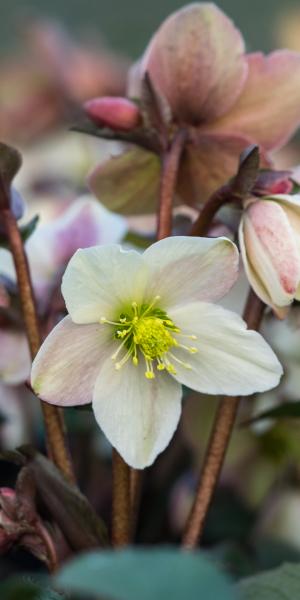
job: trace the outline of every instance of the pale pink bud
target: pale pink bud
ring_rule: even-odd
[[[297,295],[300,278],[300,238],[298,231],[300,232],[300,215],[295,214],[296,224],[291,217],[292,208],[288,209],[279,196],[268,200],[259,200],[249,203],[242,217],[239,234],[240,246],[246,272],[250,283],[254,290],[261,299],[275,309],[289,305]],[[282,198],[293,198],[293,196],[282,196]]]
[[[98,97],[85,102],[84,107],[85,111],[89,118],[99,125],[107,126],[113,129],[131,130],[137,127],[140,121],[140,113],[139,109],[135,103],[123,97]]]

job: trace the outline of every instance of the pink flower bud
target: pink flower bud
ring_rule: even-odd
[[[292,199],[296,196],[278,196],[270,199],[260,200],[249,203],[242,217],[239,234],[240,246],[245,268],[250,284],[261,299],[275,309],[289,305],[298,294],[298,288],[300,280],[300,213],[293,209],[293,199],[290,203],[283,199]],[[286,201],[289,205],[287,208]]]
[[[140,112],[136,104],[126,98],[120,97],[98,97],[85,102],[84,107],[85,111],[89,118],[97,124],[107,126],[113,129],[131,130],[138,126],[140,119]]]

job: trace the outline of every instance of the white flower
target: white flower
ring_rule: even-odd
[[[258,333],[246,330],[246,325],[237,315],[211,303],[226,293],[236,280],[238,271],[238,253],[235,245],[225,238],[213,239],[182,237],[172,237],[155,243],[141,255],[134,251],[124,252],[117,244],[77,251],[71,260],[63,278],[62,291],[69,314],[52,331],[42,346],[33,364],[32,373],[32,387],[41,398],[53,404],[71,406],[92,402],[96,419],[103,431],[128,464],[136,468],[143,468],[151,464],[169,442],[177,426],[181,411],[181,383],[195,390],[210,394],[249,394],[275,387],[282,373],[282,368],[272,350]]]
[[[26,250],[29,262],[35,295],[37,299],[39,311],[42,312],[48,307],[51,295],[61,280],[62,274],[70,258],[78,248],[83,248],[99,244],[105,244],[119,241],[125,233],[127,228],[125,219],[110,212],[89,196],[83,196],[76,201],[58,218],[49,223],[39,226],[28,240],[26,244]],[[5,350],[0,357],[0,380],[10,384],[17,384],[23,382],[30,374],[31,361],[25,331],[13,327],[0,328],[0,344]],[[0,249],[0,275],[3,275],[16,282],[16,277],[14,265],[11,253],[5,249]]]

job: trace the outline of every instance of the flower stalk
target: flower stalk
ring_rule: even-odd
[[[180,129],[174,137],[170,147],[163,157],[162,170],[160,184],[160,191],[158,217],[157,239],[160,240],[171,235],[172,227],[172,210],[174,195],[181,156],[183,152],[187,138],[187,129]]]
[[[27,258],[25,253],[22,239],[15,218],[3,202],[1,210],[1,216],[13,257],[16,271],[22,310],[31,356],[34,358],[38,351],[41,344],[41,339],[33,291]],[[60,409],[42,402],[41,404],[46,434],[46,440],[48,453],[51,458],[70,482],[74,482],[74,476],[70,457],[66,443],[63,419]],[[6,193],[3,188],[1,193]]]
[[[113,453],[113,485],[112,508],[112,544],[114,548],[120,548],[129,544],[131,535],[131,513],[130,490],[130,468],[117,451],[114,448]]]
[[[213,427],[205,458],[201,476],[195,498],[187,523],[182,543],[184,549],[191,550],[196,547],[202,535],[206,518],[219,478],[229,444],[235,421],[241,398],[239,397],[224,397],[220,402]],[[258,330],[264,313],[265,305],[256,295],[252,290],[250,290],[246,304],[243,317],[246,322],[249,329]]]

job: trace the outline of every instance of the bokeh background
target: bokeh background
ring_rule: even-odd
[[[161,21],[172,11],[180,7],[185,3],[175,0],[130,0],[126,1],[120,0],[67,0],[63,3],[59,0],[34,0],[29,1],[1,0],[0,43],[1,51],[6,51],[19,44],[18,27],[22,20],[33,15],[53,17],[60,20],[73,32],[78,32],[81,36],[93,34],[95,38],[101,33],[109,44],[115,49],[125,53],[134,58],[142,51],[146,41]],[[299,0],[266,0],[262,2],[258,0],[219,0],[218,5],[234,19],[246,38],[248,47],[251,51],[259,49],[268,51],[278,44],[277,20],[290,9],[299,8]]]

